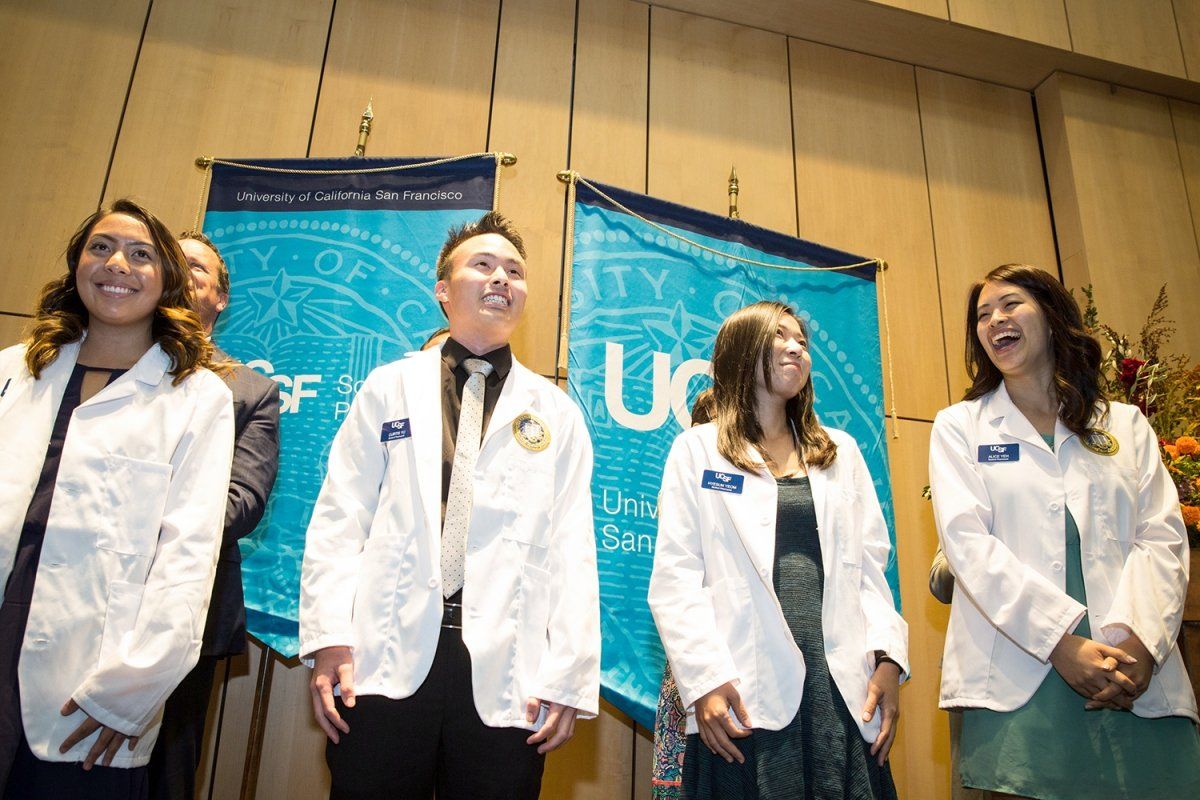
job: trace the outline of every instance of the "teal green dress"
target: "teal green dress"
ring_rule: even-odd
[[[1085,711],[1085,701],[1052,668],[1027,704],[1008,713],[973,708],[964,711],[960,744],[960,768],[963,786],[1045,800],[1070,800],[1083,797],[1111,800],[1127,798],[1200,798],[1200,733],[1187,717],[1141,718],[1129,712],[1104,709]],[[1081,562],[1079,529],[1069,510],[1066,516],[1066,593],[1086,606],[1087,602]],[[1092,637],[1086,614],[1073,632],[1084,637]],[[1053,448],[1053,436],[1046,441]]]

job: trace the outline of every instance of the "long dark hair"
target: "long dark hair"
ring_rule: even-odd
[[[807,327],[792,308],[779,302],[760,301],[736,311],[725,320],[717,334],[712,359],[713,385],[701,408],[717,425],[718,433],[717,447],[720,454],[740,469],[753,472],[761,466],[747,456],[748,447],[755,446],[768,464],[770,460],[762,448],[763,433],[756,416],[757,369],[761,368],[768,389],[771,381],[773,339],[782,317],[788,315],[796,319],[807,337]],[[805,464],[825,468],[836,459],[836,446],[818,422],[814,410],[815,395],[811,378],[796,396],[786,401],[785,414],[796,432],[802,458]]]
[[[1019,286],[1029,294],[1046,319],[1054,367],[1054,388],[1060,407],[1059,415],[1065,426],[1078,435],[1085,435],[1098,406],[1102,415],[1107,413],[1108,401],[1101,395],[1100,382],[1101,347],[1085,330],[1081,311],[1073,297],[1054,276],[1036,267],[1016,263],[1000,265],[971,287],[967,307],[966,334],[966,370],[973,383],[964,396],[964,400],[974,400],[994,391],[1004,379],[979,341],[976,321],[978,300],[984,284],[1002,282]]]
[[[212,346],[193,308],[190,272],[179,244],[166,226],[145,208],[127,199],[119,199],[85,219],[70,239],[65,252],[66,272],[43,287],[32,325],[26,339],[25,365],[36,379],[56,359],[62,346],[80,340],[89,323],[89,313],[78,293],[76,282],[76,271],[84,248],[95,225],[112,214],[123,214],[138,220],[147,227],[161,264],[163,292],[153,316],[150,334],[172,361],[171,373],[176,385],[193,372],[211,365]]]

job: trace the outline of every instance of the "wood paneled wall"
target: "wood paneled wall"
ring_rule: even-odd
[[[528,233],[534,298],[514,344],[521,358],[545,375],[555,372],[565,195],[553,175],[566,165],[596,179],[724,214],[728,169],[739,169],[742,216],[750,222],[886,260],[892,338],[900,438],[890,441],[903,601],[910,629],[914,676],[902,694],[904,717],[893,763],[903,797],[948,798],[949,772],[945,715],[935,709],[945,611],[924,588],[936,539],[927,502],[920,499],[930,424],[936,411],[961,394],[963,307],[967,285],[999,262],[1024,261],[1057,267],[1034,105],[1028,93],[630,0],[306,0],[226,0],[219,5],[166,0],[63,0],[32,5],[0,0],[0,78],[7,110],[0,122],[0,230],[12,256],[0,284],[0,345],[14,342],[42,282],[62,268],[55,258],[73,227],[102,200],[132,193],[180,229],[191,227],[200,185],[195,156],[333,156],[352,152],[360,109],[372,98],[376,117],[369,153],[434,155],[505,149],[521,159],[503,175],[501,205]],[[1130,245],[1148,248],[1140,273],[1196,283],[1198,263],[1192,212],[1200,205],[1200,108],[1061,78],[1038,96],[1055,194],[1055,215],[1069,279],[1090,278],[1113,319],[1123,312],[1117,282]],[[239,796],[260,663],[272,683],[257,783],[257,798],[322,798],[327,788],[322,736],[310,718],[305,669],[254,648],[230,667],[220,739],[213,724],[202,775],[217,798]],[[545,796],[555,798],[648,798],[650,738],[607,704],[599,720],[580,725],[575,741],[548,761]],[[988,27],[1036,12],[1048,44],[1062,47],[1063,23],[1050,1],[897,0],[896,5]],[[1136,160],[1128,174],[1104,158],[1115,149]],[[1200,330],[1185,341],[1200,353]],[[1139,294],[1127,312],[1139,319]]]

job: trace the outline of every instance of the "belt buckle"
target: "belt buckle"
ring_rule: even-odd
[[[461,604],[444,601],[443,606],[443,613],[441,626],[446,628],[457,629],[462,629],[462,621]]]

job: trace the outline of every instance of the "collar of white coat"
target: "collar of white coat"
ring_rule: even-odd
[[[761,468],[752,472],[739,469],[721,455],[717,449],[717,430],[715,422],[696,427],[696,434],[703,439],[709,452],[709,463],[721,470],[745,476],[741,493],[720,493],[720,499],[726,507],[738,535],[760,578],[771,590],[778,497],[778,485],[757,449],[749,445],[747,452],[749,459]],[[833,545],[831,527],[824,517],[828,488],[828,472],[818,467],[805,465],[813,501],[824,563],[827,571],[832,561]],[[702,476],[698,475],[694,478],[700,482]]]
[[[133,381],[152,386],[158,386],[167,374],[172,364],[171,359],[156,341],[127,372],[85,403],[104,402],[131,394],[134,390]],[[87,335],[86,330],[79,340],[62,346],[55,361],[43,372],[43,378],[53,380],[60,379],[66,382],[77,363],[80,348]]]
[[[1003,434],[1031,445],[1049,451],[1050,447],[1012,400],[1002,380],[998,388],[983,398],[983,418]],[[1053,452],[1059,453],[1063,445],[1070,439],[1077,435],[1056,418]],[[1101,413],[1098,407],[1093,413],[1091,425],[1099,425],[1101,421]]]

